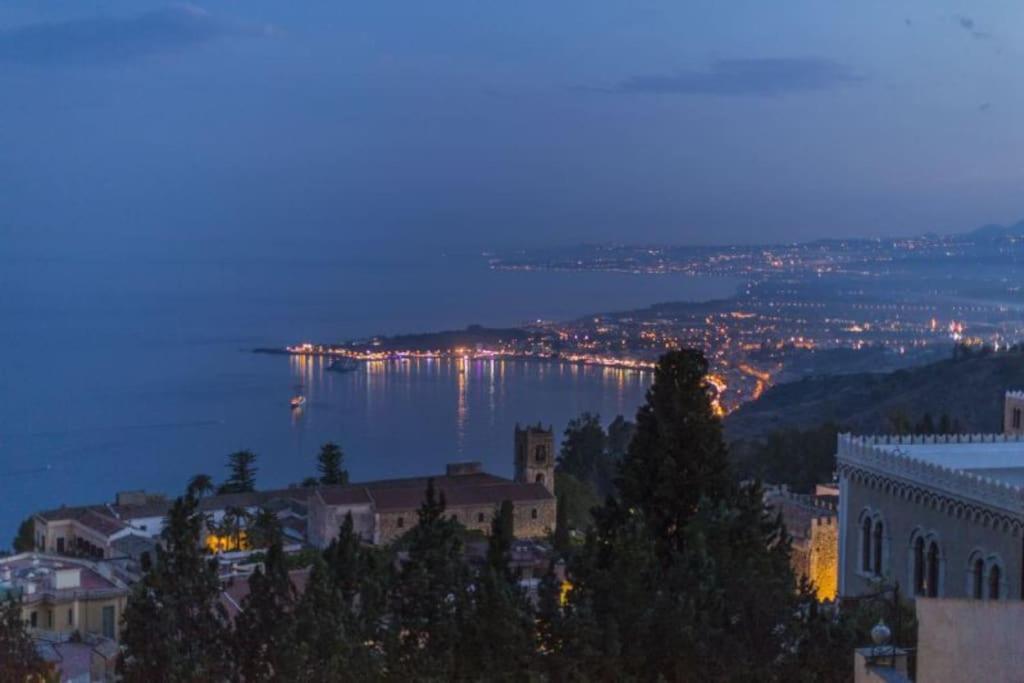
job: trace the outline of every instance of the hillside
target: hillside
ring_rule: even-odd
[[[742,407],[726,419],[725,428],[729,440],[761,438],[773,431],[786,428],[809,429],[831,421],[854,432],[889,432],[892,416],[902,414],[914,423],[928,413],[935,419],[944,414],[959,421],[965,431],[1001,431],[1003,397],[1006,390],[1024,388],[1024,351],[1009,351],[997,353],[982,353],[892,372],[818,376],[772,387],[758,400]]]

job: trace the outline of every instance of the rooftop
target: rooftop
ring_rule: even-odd
[[[83,560],[33,553],[24,553],[0,559],[0,592],[17,594],[23,601],[30,602],[47,597],[54,599],[70,598],[83,593],[119,593],[127,590],[126,585],[98,564]]]

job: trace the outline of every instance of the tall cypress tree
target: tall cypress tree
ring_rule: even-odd
[[[459,532],[458,523],[445,515],[445,497],[437,494],[434,484],[430,479],[418,515],[418,524],[405,535],[404,539],[408,545],[408,555],[399,572],[392,595],[391,616],[391,635],[395,643],[389,654],[389,668],[399,678],[434,680],[446,680],[456,677],[457,659],[467,608],[468,571],[462,557],[463,546]]]
[[[263,564],[249,578],[250,591],[241,604],[242,611],[236,620],[234,644],[235,660],[241,679],[249,682],[262,681],[295,680],[300,669],[300,655],[296,632],[296,593],[291,581],[280,542],[276,540],[267,550]]]
[[[720,500],[733,494],[735,487],[731,477],[720,421],[713,412],[709,398],[707,378],[708,365],[701,351],[683,350],[668,353],[661,357],[655,370],[654,383],[648,391],[645,404],[638,411],[635,432],[621,467],[621,476],[618,482],[624,507],[639,510],[663,552],[679,548],[687,522],[695,514],[701,499]]]
[[[583,677],[683,680],[773,680],[789,653],[787,647],[796,609],[796,586],[789,564],[789,545],[780,521],[766,514],[759,487],[740,488],[733,481],[718,420],[712,411],[704,377],[708,366],[699,351],[681,351],[662,356],[655,374],[655,380],[638,415],[636,432],[621,465],[620,496],[595,511],[595,523],[581,552],[574,557],[569,570],[573,585],[557,639],[562,657],[583,668]]]
[[[168,514],[154,566],[134,588],[124,614],[122,673],[125,681],[147,682],[156,680],[172,682],[219,680],[229,677],[228,634],[230,625],[225,611],[219,600],[221,589],[215,561],[201,550],[199,544],[204,518],[199,510],[197,492],[190,488],[186,495],[177,499]]]
[[[346,619],[347,608],[333,579],[330,569],[321,556],[317,556],[311,565],[306,587],[296,606],[295,619],[296,637],[299,659],[295,675],[295,680],[314,682],[349,679],[354,680],[363,680],[362,676],[357,675],[352,656],[353,643]]]
[[[342,624],[345,632],[346,668],[351,678],[358,680],[374,680],[382,675],[382,650],[394,645],[388,638],[389,634],[385,626],[389,620],[389,592],[392,579],[392,565],[381,550],[365,545],[355,529],[350,513],[345,518],[337,536],[324,552],[325,566],[342,610]]]
[[[468,626],[462,636],[458,676],[470,680],[522,680],[534,662],[536,641],[532,608],[509,565],[509,558],[513,537],[513,507],[511,502],[505,500],[499,508],[492,521],[485,564],[480,569],[474,581]],[[494,666],[497,662],[501,663],[500,669]]]

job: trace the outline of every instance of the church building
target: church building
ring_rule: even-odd
[[[536,426],[515,429],[514,450],[514,480],[483,472],[479,462],[449,464],[444,475],[375,481],[343,486],[319,486],[308,499],[308,534],[310,544],[323,548],[335,538],[346,516],[351,513],[356,530],[369,542],[384,544],[391,542],[417,523],[417,512],[423,501],[428,481],[432,479],[436,490],[445,497],[446,512],[468,529],[489,533],[494,515],[504,501],[512,502],[514,518],[513,529],[516,538],[541,538],[554,531],[556,516],[556,501],[554,489],[555,450],[553,429]]]

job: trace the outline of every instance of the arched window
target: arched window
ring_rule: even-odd
[[[998,600],[1000,596],[1001,572],[1000,566],[994,563],[989,572],[988,598],[994,600]]]
[[[983,598],[984,577],[984,561],[981,557],[974,561],[972,569],[972,594],[975,599],[979,599]]]
[[[873,541],[873,570],[875,575],[882,576],[882,555],[884,530],[882,521],[880,520],[874,524]]]
[[[544,445],[539,445],[535,447],[535,461],[538,463],[542,463],[546,461],[546,449]]]
[[[928,545],[927,558],[927,566],[926,593],[928,597],[937,597],[939,594],[939,585],[940,571],[939,562],[940,562],[938,545],[934,540]]]
[[[872,523],[870,517],[865,517],[862,523],[861,536],[861,569],[865,572],[870,572],[872,567],[871,562],[871,551]]]
[[[538,483],[543,484],[545,480],[545,477],[543,473],[538,473],[535,479],[536,483]]]
[[[913,586],[915,595],[921,595],[925,593],[925,543],[923,537],[919,536],[914,540],[913,553]]]

